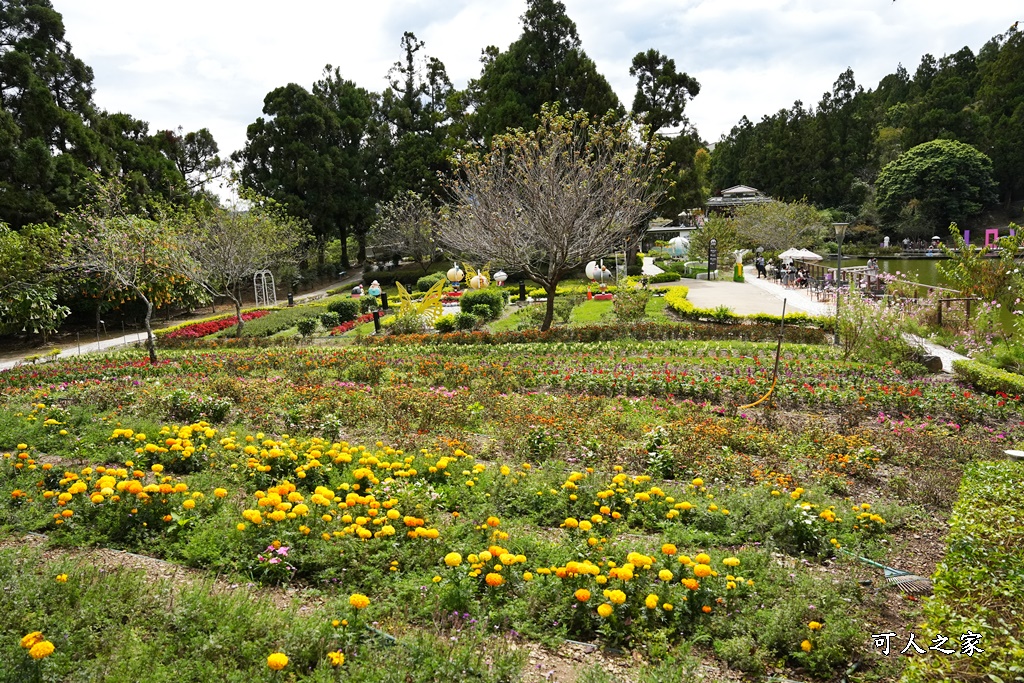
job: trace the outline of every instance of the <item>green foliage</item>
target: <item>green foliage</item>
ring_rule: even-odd
[[[454,315],[454,320],[455,328],[459,330],[465,331],[474,329],[479,322],[479,319],[474,314],[466,312],[461,312]]]
[[[59,279],[51,269],[52,264],[62,261],[62,247],[56,230],[47,226],[29,226],[16,233],[0,222],[0,333],[14,333],[23,331],[46,336],[56,331],[71,309],[61,304],[58,298]]]
[[[509,297],[508,291],[494,287],[489,287],[479,290],[469,290],[463,293],[459,301],[461,311],[477,314],[476,308],[481,305],[486,307],[486,319],[494,320],[501,316]]]
[[[303,318],[297,321],[296,324],[297,331],[304,337],[309,337],[316,333],[320,326],[320,318],[311,316]]]
[[[700,84],[693,78],[684,72],[677,72],[674,60],[663,55],[658,50],[650,49],[648,51],[637,53],[633,58],[629,73],[637,79],[637,88],[632,107],[633,116],[642,119],[649,128],[652,136],[665,127],[675,127],[685,119],[684,110],[687,100],[696,96],[700,90]]]
[[[445,333],[454,332],[457,328],[457,319],[456,315],[451,314],[447,314],[438,317],[435,321],[434,326],[439,333]]]
[[[885,301],[868,299],[858,291],[843,289],[840,293],[841,297],[839,318],[837,322],[840,342],[844,359],[903,362],[917,357],[918,353],[902,335],[910,323],[899,307],[887,305]]]
[[[692,233],[690,239],[690,246],[688,259],[702,263],[706,267],[708,250],[711,238],[717,239],[717,248],[719,271],[726,270],[730,267],[731,252],[741,247],[741,240],[736,228],[736,222],[729,218],[714,214],[707,219],[703,228]]]
[[[811,244],[818,231],[826,223],[822,214],[805,200],[790,203],[777,201],[741,206],[736,210],[732,219],[736,233],[745,246],[754,247],[763,247],[768,251],[783,251],[787,248],[805,246]],[[728,253],[719,248],[719,254]]]
[[[650,290],[642,289],[623,289],[618,292],[613,300],[613,309],[615,317],[620,323],[630,323],[638,321],[644,318],[646,314],[646,308],[651,298],[652,294]]]
[[[584,111],[598,117],[610,110],[621,112],[621,106],[609,83],[597,70],[595,63],[584,52],[574,23],[566,14],[564,4],[553,0],[528,0],[526,12],[522,16],[523,33],[504,53],[494,46],[486,48],[481,76],[469,85],[478,100],[472,125],[479,138],[487,139],[515,128],[534,128],[534,118],[545,103],[555,103],[565,111]]]
[[[675,282],[679,280],[681,275],[679,271],[675,269],[669,269],[662,273],[660,273],[649,278],[649,282],[653,284],[671,282]]]
[[[312,318],[313,319],[327,311],[326,305],[316,304],[310,304],[286,308],[276,309],[266,316],[247,322],[242,331],[242,337],[268,337],[297,325],[300,320]],[[234,336],[236,330],[232,326],[220,334],[224,337]]]
[[[1019,396],[1024,395],[1024,376],[989,366],[975,360],[959,360],[953,362],[954,374],[958,379],[980,391],[992,394],[1002,394],[1012,396]]]
[[[969,632],[980,634],[979,651],[970,656],[914,657],[910,662],[902,680],[912,683],[948,680],[1019,680],[1024,674],[1024,642],[1021,638],[1018,615],[1024,610],[1024,576],[1019,569],[1024,563],[1024,530],[1019,523],[1022,513],[1019,485],[1024,469],[1019,462],[982,462],[968,464],[961,483],[960,494],[951,518],[947,552],[934,577],[934,598],[925,603],[925,626],[918,639],[925,643],[940,634],[950,639],[946,647],[959,651],[963,635]]]
[[[446,276],[444,272],[437,272],[420,278],[416,281],[415,290],[422,292],[426,292],[440,280],[445,278]]]
[[[917,230],[919,237],[931,230],[931,226],[960,222],[979,213],[988,204],[996,199],[991,160],[972,146],[953,140],[933,140],[910,149],[883,168],[878,175],[876,204],[883,217],[892,221],[900,219],[905,223],[918,216],[923,223]]]
[[[367,240],[374,250],[374,256],[379,261],[397,260],[402,257],[409,257],[425,269],[434,258],[436,251],[433,236],[434,211],[429,202],[415,192],[409,191],[404,194],[397,196],[388,202],[377,204],[376,211],[377,218],[367,234]],[[417,288],[426,291],[419,284],[424,278],[417,282]],[[435,277],[434,282],[441,278]]]
[[[356,299],[343,297],[330,301],[327,305],[327,311],[338,314],[339,323],[348,322],[357,318],[360,313],[360,301]]]
[[[949,259],[938,264],[939,273],[949,281],[952,286],[960,291],[961,295],[979,297],[985,302],[996,302],[1010,310],[1016,310],[1024,295],[1024,275],[1016,258],[1017,251],[1024,245],[1024,231],[1011,222],[1009,228],[1017,233],[1013,236],[1004,236],[995,244],[999,249],[996,258],[991,258],[993,249],[986,247],[979,247],[965,243],[956,225],[951,223],[949,230],[953,244],[952,248],[942,245],[943,252]]]

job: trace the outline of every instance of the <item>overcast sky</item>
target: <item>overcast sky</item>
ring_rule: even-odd
[[[339,67],[343,76],[370,90],[382,91],[389,68],[401,56],[399,39],[409,29],[425,42],[425,54],[440,58],[457,88],[479,75],[481,50],[489,44],[504,49],[518,37],[525,0],[296,0],[178,0],[170,4],[133,0],[51,0],[63,19],[73,52],[95,70],[95,103],[108,111],[122,111],[150,123],[150,132],[182,126],[188,131],[209,127],[224,154],[244,146],[246,126],[260,116],[264,97],[270,90],[293,81],[309,89],[328,63]],[[686,107],[688,116],[704,139],[714,143],[745,115],[754,122],[799,100],[813,106],[847,66],[852,67],[858,84],[870,89],[901,63],[912,73],[925,52],[938,58],[967,46],[976,53],[987,40],[1024,17],[1024,3],[1012,0],[563,0],[577,27],[584,48],[628,109],[636,86],[627,72],[634,54],[652,47],[675,59],[677,67],[699,80],[702,92]]]

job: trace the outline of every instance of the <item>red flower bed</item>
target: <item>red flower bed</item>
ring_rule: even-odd
[[[357,326],[368,322],[373,319],[373,313],[367,313],[354,320],[342,324],[332,329],[331,336],[342,335]]]
[[[235,316],[231,315],[220,319],[188,325],[166,335],[167,339],[198,339],[228,328],[236,324],[237,320]],[[242,320],[247,321],[259,318],[269,314],[269,310],[248,311],[242,314]]]

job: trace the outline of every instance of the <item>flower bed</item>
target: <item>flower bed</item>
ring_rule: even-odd
[[[349,321],[335,327],[331,330],[330,335],[333,336],[341,335],[346,333],[358,326],[369,322],[373,320],[373,313],[367,313],[354,320]]]
[[[155,331],[155,335],[171,339],[181,340],[188,339],[197,339],[223,330],[234,325],[237,321],[236,315],[229,315],[215,317],[184,323]],[[272,311],[265,309],[256,309],[241,312],[243,321],[256,319],[267,315]]]

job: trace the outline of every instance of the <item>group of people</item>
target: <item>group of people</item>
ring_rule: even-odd
[[[809,283],[809,276],[807,272],[804,268],[795,266],[790,263],[784,263],[780,269],[780,273],[783,284],[787,287],[796,287],[800,288],[807,287]]]

